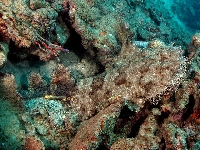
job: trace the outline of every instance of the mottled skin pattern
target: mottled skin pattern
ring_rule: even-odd
[[[78,83],[78,88],[79,92],[74,97],[71,102],[72,105],[76,106],[76,110],[83,116],[84,121],[78,130],[77,134],[69,145],[69,150],[78,149],[95,149],[104,146],[112,150],[137,149],[182,149],[193,148],[196,137],[199,132],[198,126],[199,122],[199,112],[197,111],[199,107],[199,91],[195,84],[199,81],[196,74],[195,80],[182,80],[186,75],[186,66],[188,65],[179,48],[168,46],[160,45],[156,48],[155,43],[151,43],[151,48],[141,50],[132,45],[127,45],[123,47],[122,52],[113,60],[113,64],[108,66],[106,73],[99,77],[83,80]],[[131,111],[128,114],[128,111],[122,116],[124,105],[128,106]],[[149,105],[149,101],[153,104],[159,104],[156,106]],[[191,115],[192,110],[196,111]],[[174,92],[174,96],[169,95]],[[133,136],[131,132],[136,132]],[[141,124],[137,127],[138,122]],[[177,86],[181,83],[180,87]]]
[[[155,48],[139,49],[131,44],[127,44],[129,45],[124,45],[120,53],[107,67],[106,72],[94,78],[91,77],[86,79],[80,80],[77,84],[77,90],[76,90],[71,103],[75,109],[77,109],[82,116],[83,114],[83,118],[87,118],[93,115],[97,110],[97,112],[103,109],[112,103],[116,99],[121,98],[125,100],[130,100],[137,105],[142,108],[146,102],[146,101],[150,101],[152,104],[156,104],[160,101],[162,96],[171,91],[175,89],[180,83],[185,74],[186,68],[186,59],[182,55],[182,50],[179,48],[168,46],[163,45]]]

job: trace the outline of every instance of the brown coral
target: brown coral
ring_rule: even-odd
[[[51,94],[56,95],[64,96],[68,96],[72,94],[70,93],[73,92],[75,88],[75,86],[74,81],[73,81],[69,71],[64,65],[59,64],[57,68],[53,74],[51,78],[50,89]]]
[[[7,40],[9,36],[8,31],[6,24],[6,22],[3,18],[2,19],[3,15],[4,14],[0,13],[0,35],[4,38],[2,39]]]
[[[47,88],[47,84],[44,80],[40,75],[41,74],[33,73],[29,76],[28,83],[29,81],[28,85],[29,83],[29,92],[30,90],[29,95],[29,97],[38,97],[43,96],[47,93],[48,89]]]
[[[40,139],[34,136],[27,136],[25,142],[25,150],[45,150],[45,149],[44,145]]]

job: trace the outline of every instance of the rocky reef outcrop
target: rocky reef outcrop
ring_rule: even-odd
[[[200,37],[198,33],[193,35],[182,23],[181,19],[174,17],[172,9],[179,11],[174,7],[176,2],[151,1],[133,0],[120,1],[108,0],[103,1],[85,0],[56,0],[52,1],[42,0],[20,0],[16,2],[4,0],[0,3],[0,99],[1,106],[0,113],[0,149],[68,149],[72,150],[109,149],[113,150],[120,149],[199,149],[200,101],[199,93],[200,85],[199,56]]]

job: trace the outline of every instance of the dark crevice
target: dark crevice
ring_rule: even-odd
[[[194,78],[196,74],[196,73],[193,69],[192,71],[188,69],[188,73],[186,74],[188,74],[187,78],[190,79],[194,79]],[[187,67],[190,68],[190,67],[191,66]]]
[[[98,148],[95,150],[109,150],[105,145],[101,144],[100,144]]]
[[[13,41],[11,41],[9,45],[9,49],[8,56],[7,57],[10,62],[14,64],[19,63],[21,60],[20,53],[24,54],[23,53],[22,47],[21,49],[17,47]]]
[[[172,93],[172,95],[170,97],[169,102],[175,102],[176,101],[175,94],[176,93]]]
[[[95,76],[104,72],[105,72],[105,67],[106,66],[102,65],[99,61],[97,62],[96,63],[98,67],[98,73],[95,74]]]
[[[69,13],[69,4],[67,4],[65,10],[61,11],[60,16],[61,14],[62,18],[70,32],[70,36],[67,41],[65,45],[64,44],[64,48],[66,48],[73,51],[79,58],[81,58],[85,55],[87,55],[88,58],[92,58],[96,63],[98,67],[98,74],[99,74],[105,71],[105,66],[98,60],[98,56],[95,55],[99,52],[94,46],[92,50],[94,55],[95,56],[91,56],[87,50],[83,47],[82,42],[81,36],[80,33],[76,32],[74,28],[73,27],[73,22],[74,22],[73,18],[70,18]]]
[[[192,149],[192,150],[199,149],[199,146],[196,145],[199,145],[200,143],[199,143],[200,141],[197,140],[195,136],[191,136],[185,140],[187,140],[187,149]],[[197,146],[197,147],[194,146]],[[195,144],[194,143],[195,143]],[[198,147],[198,148],[197,147]]]
[[[124,106],[121,111],[120,116],[119,114],[119,118],[124,119],[128,119],[132,116],[134,116],[135,112],[130,110],[127,106]]]
[[[72,26],[73,22],[70,17],[68,11],[63,11],[59,14],[62,16],[62,20],[66,23],[65,24],[69,30],[70,31],[70,35],[67,41],[64,46],[64,48],[66,48],[73,51],[73,52],[81,58],[82,58],[85,53],[86,53],[86,49],[83,47],[82,42],[81,36],[78,34]],[[65,8],[68,9],[70,8]]]
[[[9,45],[8,59],[12,64],[16,64],[21,62],[24,61],[28,61],[29,65],[29,67],[38,67],[44,64],[46,62],[41,61],[39,57],[35,55],[33,55],[29,53],[29,49],[22,48],[18,48],[12,40]]]
[[[144,122],[150,112],[149,113],[150,107],[149,108],[150,104],[150,103],[147,102],[145,105],[139,112],[133,114],[135,115],[132,117],[131,118],[131,128],[129,133],[127,137],[128,138],[135,138],[138,134],[139,130],[141,126]]]
[[[109,145],[108,143],[110,142],[110,138],[112,138],[107,134],[103,134],[101,135],[102,137],[101,143],[99,143],[98,148],[97,146],[96,150],[109,150],[108,146],[109,148],[108,144]]]
[[[166,148],[165,140],[166,139],[162,138],[160,143],[159,144],[159,150],[165,150]]]
[[[161,112],[161,113],[160,117],[159,115],[157,121],[159,126],[163,123],[165,119],[169,117],[169,112]]]
[[[45,148],[45,150],[54,150],[56,149],[50,148]]]
[[[1,42],[5,41],[4,36],[1,32],[0,34],[0,42]]]
[[[132,126],[130,134],[129,133],[128,138],[135,138],[138,134],[139,130],[141,126],[144,122],[147,117],[147,115],[143,116],[141,116]]]
[[[193,95],[189,95],[189,102],[186,106],[185,112],[183,114],[183,118],[182,116],[183,121],[187,120],[191,115],[193,113],[193,109],[195,104],[195,100]]]
[[[78,58],[83,58],[84,54],[86,53],[86,49],[83,48],[85,47],[83,47],[80,35],[74,30],[70,30],[70,32],[71,32],[69,37],[67,41],[64,46],[65,47],[71,51],[72,51],[78,56],[80,57]]]
[[[46,63],[45,62],[40,60],[40,58],[38,56],[34,55],[28,55],[25,60],[28,60],[29,61],[29,65],[30,67],[34,67],[38,68],[42,65]]]
[[[137,34],[136,39],[138,41],[148,41],[140,35],[139,31],[137,31],[137,32],[136,36]]]
[[[134,117],[135,113],[135,112],[130,110],[127,106],[124,106],[122,109],[116,124],[114,129],[114,133],[117,134],[123,134],[131,131],[127,131],[127,128],[130,128],[132,124],[132,118]]]
[[[64,23],[65,21],[65,24],[69,30],[70,31],[70,35],[67,41],[64,46],[64,48],[70,49],[69,50],[74,52],[80,59],[84,58],[84,57],[86,54],[88,58],[96,62],[96,63],[98,67],[98,74],[99,74],[105,71],[105,67],[101,64],[102,63],[98,61],[97,56],[91,56],[91,54],[83,47],[82,42],[81,36],[79,35],[72,26],[72,21],[67,12],[63,12],[61,13]],[[94,55],[95,54],[97,54],[98,50],[95,48],[93,48]]]

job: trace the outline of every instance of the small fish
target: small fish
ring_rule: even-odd
[[[45,95],[44,98],[48,100],[65,100],[66,98],[66,96],[61,96],[49,95]]]

